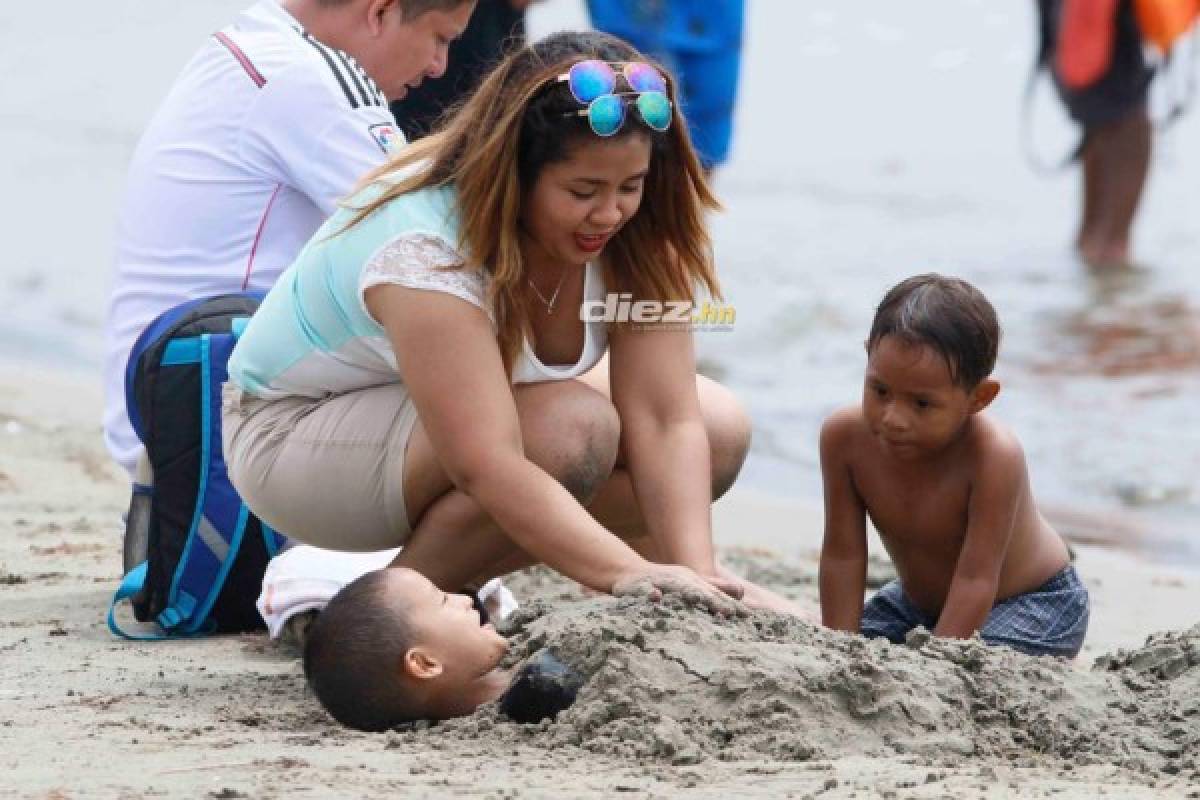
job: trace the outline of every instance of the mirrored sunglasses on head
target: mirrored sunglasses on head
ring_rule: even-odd
[[[558,82],[566,82],[575,100],[586,107],[580,111],[570,112],[566,116],[586,116],[593,132],[602,137],[615,135],[623,126],[629,105],[635,107],[642,122],[652,129],[661,132],[668,130],[673,119],[673,107],[668,97],[666,79],[656,68],[643,62],[607,62],[599,60],[586,60],[573,65],[568,72],[558,77]],[[630,91],[616,91],[618,73],[623,77]],[[620,74],[613,70],[614,65],[621,68]]]

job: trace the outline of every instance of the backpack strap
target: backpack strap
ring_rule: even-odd
[[[284,548],[288,541],[284,535],[279,533],[259,519],[262,534],[268,557],[272,560]]]
[[[109,630],[115,635],[130,641],[162,641],[170,639],[204,635],[212,632],[206,629],[188,635],[178,631],[164,630],[160,632],[134,632],[123,629],[115,618],[116,608],[120,603],[133,597],[143,590],[147,574],[148,562],[143,562],[125,575],[110,604],[107,620]]]
[[[114,635],[130,640],[137,641],[161,640],[169,637],[165,634],[153,633],[137,633],[126,631],[116,622],[115,613],[117,606],[123,601],[131,598],[142,590],[145,583],[148,566],[148,562],[143,562],[123,577],[121,584],[113,596],[107,618],[107,623],[110,630]]]
[[[200,477],[194,513],[187,539],[168,593],[167,605],[158,617],[159,624],[167,631],[176,629],[185,634],[199,632],[204,625],[232,567],[249,519],[249,511],[228,480],[222,447],[220,415],[221,389],[228,377],[226,363],[236,342],[234,334],[207,334],[170,343],[163,359],[197,357],[201,371],[201,423],[202,427]]]

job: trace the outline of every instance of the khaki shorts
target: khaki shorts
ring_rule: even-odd
[[[228,382],[223,388],[222,416],[224,453],[230,480],[250,509],[266,523],[292,539],[323,548],[344,551],[373,551],[402,546],[411,532],[403,495],[403,471],[406,448],[418,415],[406,390],[400,383],[378,386],[317,399],[299,397],[265,400],[246,393]]]

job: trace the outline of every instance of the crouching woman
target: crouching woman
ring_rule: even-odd
[[[225,452],[232,482],[255,513],[296,540],[336,550],[374,550],[404,545],[398,560],[450,592],[539,561],[602,593],[680,590],[718,609],[754,587],[718,569],[713,550],[709,504],[735,479],[748,445],[749,425],[728,391],[695,375],[692,332],[584,320],[579,313],[615,292],[640,300],[691,301],[700,287],[719,292],[704,215],[716,206],[677,111],[673,81],[622,41],[599,34],[558,34],[509,56],[441,131],[403,150],[399,157],[375,172],[315,236],[269,294],[236,346],[224,399]]]

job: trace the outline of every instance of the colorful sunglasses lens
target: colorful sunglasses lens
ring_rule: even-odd
[[[665,94],[667,89],[665,78],[655,69],[646,63],[629,63],[624,66],[623,73],[631,89],[636,92],[657,92]]]
[[[620,96],[609,94],[598,97],[589,104],[588,111],[588,118],[592,131],[599,136],[606,137],[614,135],[621,127],[625,118],[625,104]]]
[[[666,131],[670,126],[672,119],[672,108],[670,102],[664,93],[656,91],[647,91],[637,96],[636,102],[640,115],[647,126],[659,132]]]
[[[571,92],[577,101],[583,104],[588,104],[600,96],[611,93],[615,89],[616,83],[616,77],[611,67],[602,61],[594,60],[578,62],[568,71],[568,84]]]

